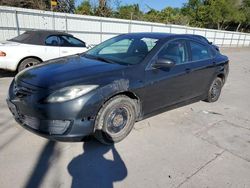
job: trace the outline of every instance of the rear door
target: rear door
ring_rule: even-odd
[[[213,77],[216,70],[214,57],[215,55],[213,51],[210,46],[207,45],[199,42],[190,40],[189,42],[188,40],[189,51],[191,56],[191,60],[190,62],[186,64],[186,69],[188,70],[189,74],[188,73],[187,78],[192,84],[192,88],[186,91],[188,95],[192,98],[200,96],[206,93],[207,90]]]
[[[74,37],[66,35],[61,35],[59,36],[60,40],[60,56],[66,56],[85,52],[87,50],[85,42],[82,41]]]

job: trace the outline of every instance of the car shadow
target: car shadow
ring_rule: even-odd
[[[15,77],[16,73],[17,72],[13,72],[2,70],[0,70],[0,78],[9,77]]]
[[[95,140],[88,141],[83,144],[83,153],[76,157],[69,163],[68,167],[68,171],[72,177],[72,183],[71,188],[88,188],[99,187],[112,188],[114,182],[121,181],[126,178],[127,174],[127,169],[122,159],[116,149],[114,145],[110,146],[106,146],[101,144]],[[111,151],[113,156],[113,160],[106,159],[103,155],[110,151]]]

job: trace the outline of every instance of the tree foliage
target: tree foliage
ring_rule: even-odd
[[[243,13],[244,13],[245,17],[245,20],[244,23],[246,31],[248,29],[250,30],[249,26],[250,28],[250,0],[243,0],[241,8]]]
[[[74,13],[75,11],[75,1],[73,0],[57,0],[58,4],[55,8],[54,10],[58,12]]]
[[[186,3],[180,8],[166,7],[159,11],[152,8],[148,7],[149,10],[145,12],[142,11],[140,6],[136,4],[119,5],[116,9],[112,8],[112,4],[118,1],[109,0],[109,5],[106,3],[102,3],[102,1],[107,2],[107,0],[99,0],[99,6],[96,7],[102,7],[102,10],[108,10],[106,14],[101,14],[97,11],[88,11],[91,10],[96,10],[93,8],[89,8],[90,2],[87,7],[85,3],[89,1],[84,0],[80,7],[84,4],[87,11],[83,12],[83,14],[91,14],[100,16],[117,17],[115,18],[127,19],[140,20],[154,22],[158,22],[168,24],[175,24],[192,26],[197,27],[203,27],[216,29],[229,30],[235,30],[248,31],[250,24],[250,0],[190,0]]]
[[[111,17],[113,12],[112,13],[112,8],[110,6],[110,1],[108,0],[99,0],[99,1],[98,5],[95,5],[93,9],[94,9],[94,15],[98,16],[107,17]]]
[[[142,20],[143,18],[143,13],[140,9],[139,5],[137,4],[134,4],[130,5],[125,5],[118,7],[118,8],[114,15],[115,15],[115,17],[123,19],[129,19],[138,20]]]
[[[0,5],[11,6],[25,8],[37,9],[42,10],[51,10],[50,1],[51,0],[0,0]],[[75,7],[75,1],[73,0],[57,0],[58,4],[53,10],[59,12],[61,12],[74,13]]]
[[[76,8],[76,12],[74,13],[88,15],[93,15],[93,10],[91,5],[89,1],[84,1]]]
[[[50,0],[0,0],[0,5],[9,6],[25,8],[38,9],[44,10],[48,10],[50,7]]]
[[[138,20],[170,24],[175,24],[216,29],[230,30],[250,32],[250,0],[190,0],[180,8],[165,7],[161,10],[156,10],[148,6],[148,11],[142,11],[139,4],[133,4],[121,5],[121,0],[77,0],[82,2],[75,8],[75,0],[58,0],[58,6],[54,9],[55,11],[81,14],[108,17],[112,17],[126,19]],[[50,0],[0,0],[0,5],[14,6],[18,7],[39,9],[46,10],[50,10]]]

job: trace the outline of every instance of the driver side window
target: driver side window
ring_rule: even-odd
[[[176,64],[180,64],[184,63],[188,61],[187,50],[186,42],[183,40],[175,40],[170,42],[160,51],[158,55],[158,59],[168,59],[172,61]]]

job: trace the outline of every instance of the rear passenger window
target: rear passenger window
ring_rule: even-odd
[[[158,55],[158,59],[168,59],[173,61],[177,64],[181,64],[187,62],[188,59],[187,54],[186,42],[183,40],[177,40],[170,42],[162,49]]]
[[[197,61],[207,59],[209,59],[213,57],[213,55],[210,49],[206,46],[202,44],[195,42],[190,42],[191,51],[192,55],[192,61]]]

